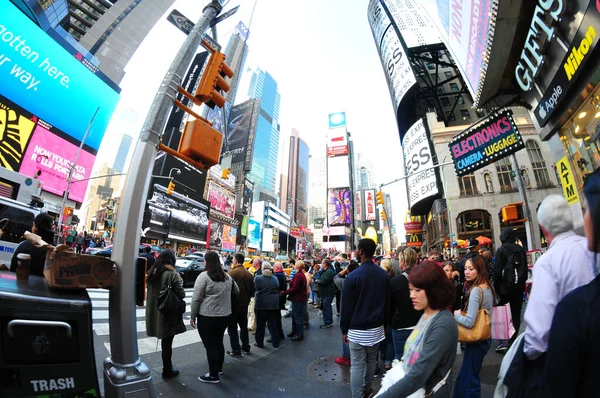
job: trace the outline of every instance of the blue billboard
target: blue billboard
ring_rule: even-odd
[[[339,112],[337,113],[329,114],[329,129],[333,128],[342,127],[346,126],[346,119],[345,112]]]
[[[95,111],[100,108],[84,144],[97,152],[120,95],[88,69],[21,12],[18,8],[8,1],[2,0],[0,6],[0,94],[4,96],[80,142]]]
[[[248,224],[247,246],[250,248],[260,249],[261,237],[261,224],[257,221],[249,218]]]

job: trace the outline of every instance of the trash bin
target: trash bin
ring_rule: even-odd
[[[62,290],[49,288],[43,277],[32,276],[26,281],[16,281],[16,274],[8,272],[0,272],[0,397],[28,397],[40,395],[62,397],[100,397],[95,361],[92,330],[92,305],[86,290]]]

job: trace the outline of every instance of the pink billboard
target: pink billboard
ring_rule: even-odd
[[[222,188],[213,182],[211,180],[208,187],[207,199],[211,204],[211,212],[216,211],[229,218],[233,218],[235,210],[235,195]]]
[[[74,161],[78,150],[77,146],[59,137],[38,124],[36,127],[23,159],[19,172],[33,177],[38,171],[42,171],[37,180],[43,181],[43,190],[62,196],[66,188],[70,162]],[[82,150],[73,175],[68,197],[72,200],[78,202],[83,202],[89,181],[77,181],[89,178],[95,161],[95,156],[86,151]]]

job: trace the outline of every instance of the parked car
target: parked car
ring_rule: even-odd
[[[146,243],[142,243],[140,247],[140,249],[147,247],[150,247],[151,249],[151,253],[155,259],[156,258],[157,258],[161,250],[163,249],[157,246]]]
[[[88,247],[86,250],[85,254],[92,255],[94,255],[101,251],[105,249],[106,248],[100,247]]]
[[[99,256],[106,257],[111,257],[113,248],[113,245],[111,245],[106,247],[95,253],[94,254]],[[145,251],[146,246],[141,244],[138,248],[140,254],[144,253]]]
[[[193,286],[197,278],[200,273],[204,272],[205,266],[204,259],[190,259],[189,256],[177,258],[175,266],[176,270],[182,278],[183,282],[183,286]]]

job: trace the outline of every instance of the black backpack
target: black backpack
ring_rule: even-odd
[[[507,262],[502,273],[502,281],[505,287],[510,290],[524,286],[527,278],[527,265],[524,261],[522,253],[517,250],[513,251],[508,251]]]

